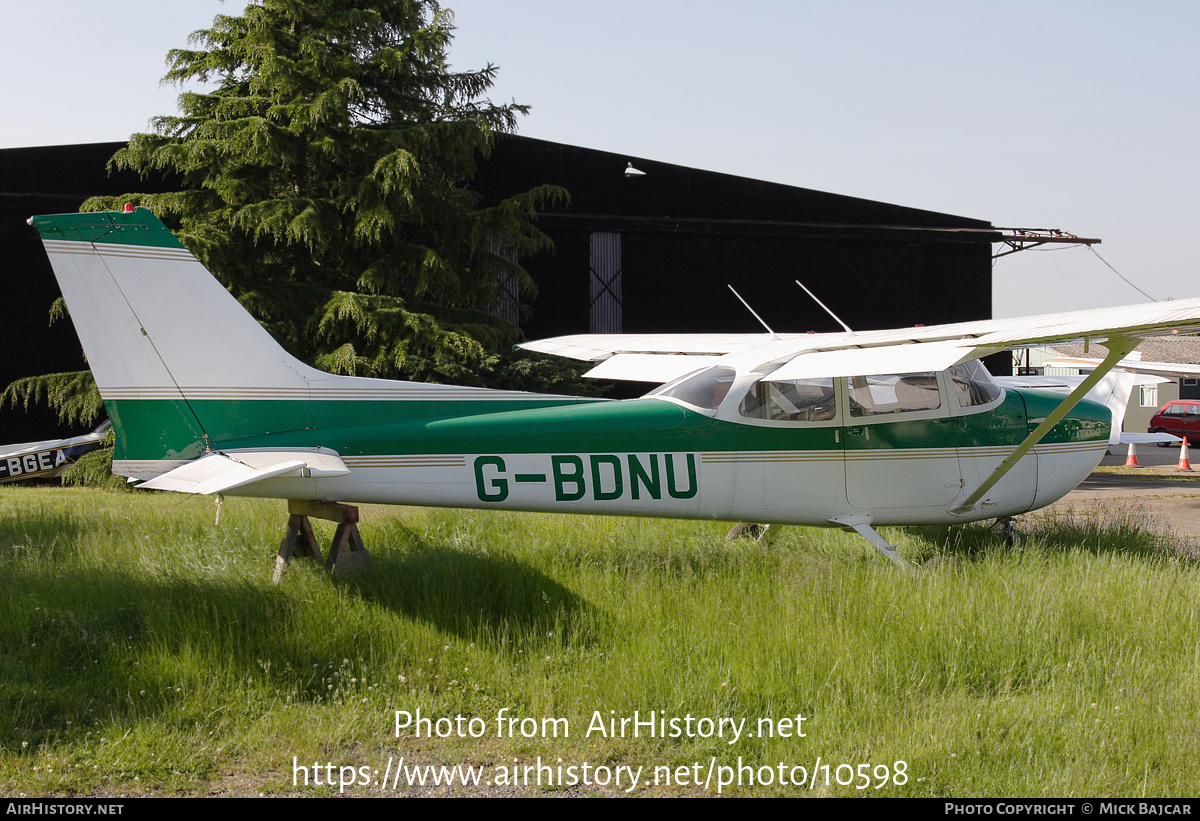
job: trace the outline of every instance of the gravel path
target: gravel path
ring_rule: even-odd
[[[1137,454],[1139,462],[1145,467],[1124,469],[1125,456],[1107,456],[1102,463],[1103,467],[1118,468],[1120,473],[1097,471],[1063,499],[1051,506],[1049,510],[1129,510],[1144,515],[1151,527],[1172,532],[1200,543],[1200,469],[1192,473],[1177,470],[1178,448],[1161,448],[1141,446]]]

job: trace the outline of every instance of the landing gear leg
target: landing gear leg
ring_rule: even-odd
[[[1014,517],[1006,516],[997,519],[990,529],[990,533],[1002,537],[1006,545],[1010,547],[1020,541],[1020,536],[1016,530]]]
[[[309,521],[310,516],[332,521],[339,523],[328,556],[324,563],[329,572],[341,575],[350,575],[367,570],[371,565],[369,553],[365,548],[357,526],[359,518],[357,506],[324,501],[309,501],[289,500],[289,518],[286,533],[277,555],[274,583],[278,583],[293,556],[308,557],[320,562],[323,556]]]
[[[913,568],[897,551],[897,546],[889,543],[872,527],[872,517],[864,515],[848,515],[829,519],[829,521],[855,531],[865,538],[891,561],[898,566],[907,571],[912,572]]]
[[[771,546],[785,525],[773,524],[741,523],[731,528],[726,537],[726,541],[733,541],[740,538],[747,538],[767,546]]]

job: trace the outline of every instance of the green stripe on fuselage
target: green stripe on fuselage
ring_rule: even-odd
[[[209,444],[214,450],[254,447],[328,447],[346,455],[382,455],[400,453],[464,453],[458,446],[431,448],[422,443],[430,437],[426,426],[439,420],[485,415],[493,417],[552,406],[606,403],[601,400],[577,398],[533,398],[529,399],[392,401],[368,400],[188,400],[106,400],[105,405],[117,431],[115,458],[129,460],[193,458],[205,452],[202,431],[187,423],[194,413],[209,434]]]
[[[213,449],[252,447],[328,447],[345,456],[409,454],[678,452],[685,451],[777,451],[834,450],[848,446],[839,426],[760,426],[719,421],[664,400],[645,399],[614,402],[581,399],[541,401],[504,399],[491,401],[336,401],[192,400],[193,408],[209,430]],[[1032,426],[1062,399],[1061,395],[1011,391],[997,409],[962,417],[961,427],[953,430],[931,420],[872,423],[870,439],[860,442],[850,437],[851,448],[882,449],[1015,446],[1027,436]],[[108,403],[114,420],[123,422],[118,459],[171,459],[164,450],[165,436],[151,418],[183,421],[183,402],[122,400]],[[1049,443],[1093,441],[1108,438],[1108,411],[1103,406],[1083,401],[1042,441]],[[127,422],[131,414],[141,417],[137,425]],[[180,435],[188,436],[181,423],[174,424]],[[1026,416],[1026,404],[1035,410]]]

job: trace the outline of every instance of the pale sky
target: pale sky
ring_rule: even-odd
[[[451,60],[461,70],[494,63],[501,68],[490,98],[532,105],[519,130],[523,135],[759,179],[987,220],[998,226],[1057,228],[1104,239],[1097,249],[1115,268],[1155,298],[1200,296],[1197,251],[1190,232],[1200,174],[1193,146],[1200,115],[1198,103],[1200,4],[1189,2],[866,2],[715,2],[671,0],[447,0],[459,26]],[[83,0],[5,4],[0,32],[0,147],[114,141],[145,130],[152,115],[174,113],[177,89],[159,86],[166,53],[221,13],[240,14],[243,0],[123,0],[115,5]],[[1004,316],[1145,301],[1085,248],[1019,253],[994,265],[995,313]]]

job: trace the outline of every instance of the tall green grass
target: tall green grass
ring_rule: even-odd
[[[770,546],[723,541],[728,524],[364,507],[362,530],[375,566],[361,577],[331,578],[311,562],[295,561],[279,586],[270,582],[286,512],[280,502],[228,498],[217,526],[211,499],[8,486],[0,490],[0,789],[5,793],[322,793],[292,785],[292,760],[383,768],[388,754],[415,762],[500,764],[562,758],[566,764],[779,766],[833,765],[813,788],[742,786],[737,794],[860,795],[876,792],[836,783],[835,766],[905,762],[906,783],[889,783],[879,794],[935,796],[1194,795],[1200,694],[1200,573],[1189,549],[1126,519],[1033,518],[1019,547],[1007,549],[980,527],[891,531],[905,556],[927,569],[911,575],[900,572],[853,533],[795,528]],[[803,738],[584,738],[593,714],[631,716],[634,711],[738,719],[805,717]],[[484,739],[395,737],[393,711],[419,709],[425,717],[478,716],[489,723]],[[504,707],[512,717],[567,718],[570,738],[495,738],[495,716]],[[671,786],[638,792],[697,794],[699,788]]]

